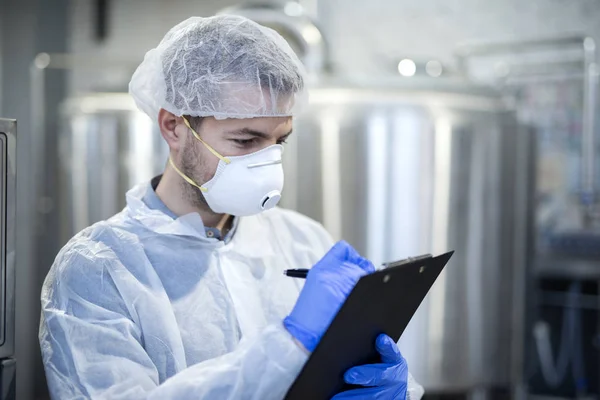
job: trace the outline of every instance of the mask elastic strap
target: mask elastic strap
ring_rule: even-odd
[[[198,185],[190,178],[181,172],[177,167],[174,162],[173,162],[171,157],[169,157],[169,162],[170,164],[174,169],[185,181],[199,189],[199,190],[203,192],[207,192],[209,190],[208,189]]]
[[[211,153],[227,164],[231,162],[228,158],[221,155],[214,149],[202,139],[199,135],[191,126],[188,120],[184,117],[182,117],[186,126],[191,130],[195,138],[201,142]]]

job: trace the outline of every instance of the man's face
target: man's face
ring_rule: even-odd
[[[292,131],[292,117],[268,117],[245,119],[232,119],[218,120],[211,117],[205,117],[197,127],[191,122],[192,126],[203,140],[222,156],[240,156],[256,152],[274,144],[283,144]],[[196,139],[182,120],[176,129],[182,131],[184,140],[178,162],[183,172],[198,184],[202,185],[214,177],[219,159],[206,148],[200,141]],[[204,197],[198,189],[183,181],[185,198],[197,207],[209,209]]]

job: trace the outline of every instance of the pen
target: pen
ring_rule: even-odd
[[[287,269],[289,270],[284,270],[284,275],[295,278],[299,278],[306,279],[307,275],[308,275],[309,269]]]
[[[427,259],[432,257],[431,254],[427,254],[415,257],[411,257],[406,259],[394,262],[388,263],[383,264],[382,269],[394,267],[416,261],[423,260]],[[309,269],[289,269],[283,271],[284,275],[294,278],[306,279],[309,271]]]

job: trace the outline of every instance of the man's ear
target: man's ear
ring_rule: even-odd
[[[178,152],[182,144],[183,135],[185,131],[181,129],[177,129],[181,122],[181,117],[179,117],[166,110],[161,108],[158,115],[158,122],[161,133],[163,137],[169,146],[170,149]]]

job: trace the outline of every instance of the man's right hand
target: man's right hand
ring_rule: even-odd
[[[334,245],[329,251],[309,272],[305,284],[295,305],[290,315],[284,319],[284,325],[294,338],[300,342],[308,350],[312,352],[342,305],[360,278],[365,275],[376,271],[371,262],[361,256],[346,241],[341,241]]]

